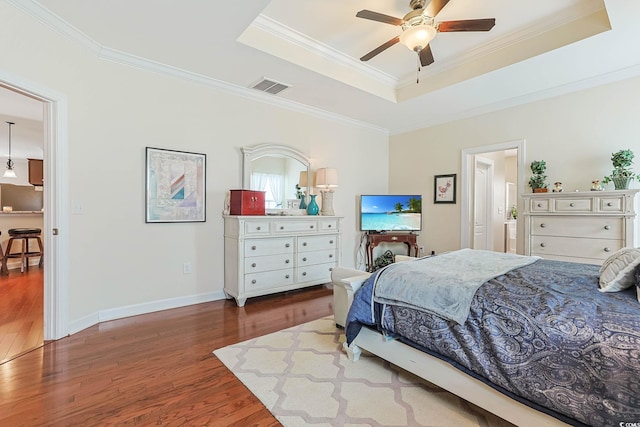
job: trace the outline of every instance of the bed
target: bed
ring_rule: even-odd
[[[357,270],[336,269],[333,280],[337,324],[345,326],[345,349],[354,362],[362,350],[375,354],[517,425],[582,425],[605,426],[639,425],[640,421],[640,307],[635,286],[628,286],[640,257],[640,249],[632,253],[627,252],[602,266],[555,261],[507,254],[523,261],[522,265],[511,268],[509,264],[469,278],[476,281],[488,274],[488,279],[472,287],[467,316],[449,313],[413,305],[420,282],[434,280],[422,272],[471,264],[471,270],[480,270],[493,263],[494,252],[463,250],[452,252],[457,258],[442,267],[437,266],[450,255],[446,254],[391,265],[367,277]],[[614,286],[601,291],[600,278],[606,274],[613,277]],[[396,299],[385,292],[394,288],[404,289]],[[459,267],[455,274],[447,277],[445,281],[457,279]],[[467,296],[456,295],[454,305]],[[482,257],[466,262],[465,256]],[[389,286],[387,276],[396,281]],[[340,314],[346,307],[348,315]]]

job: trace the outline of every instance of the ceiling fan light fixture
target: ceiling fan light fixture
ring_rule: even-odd
[[[427,46],[435,37],[437,33],[436,29],[430,25],[425,24],[408,27],[400,34],[400,42],[413,51],[418,52]]]

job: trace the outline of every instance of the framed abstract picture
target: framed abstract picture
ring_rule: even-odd
[[[449,174],[447,175],[436,175],[434,178],[434,203],[447,203],[456,204],[456,174]]]
[[[146,190],[145,223],[187,222],[206,222],[205,204],[206,181],[206,155],[202,154],[180,151],[146,147]]]

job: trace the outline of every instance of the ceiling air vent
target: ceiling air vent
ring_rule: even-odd
[[[254,89],[272,94],[277,94],[282,91],[290,87],[290,86],[265,78],[260,81],[251,87]]]

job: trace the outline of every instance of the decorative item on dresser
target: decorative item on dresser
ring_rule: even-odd
[[[546,181],[547,176],[545,175],[546,169],[546,162],[543,160],[537,161],[535,160],[531,162],[530,168],[533,174],[529,180],[529,185],[534,193],[543,192],[548,192],[548,185]]]
[[[638,246],[637,230],[638,190],[528,194],[524,195],[525,255],[535,255],[554,260],[596,264],[602,264],[606,258],[619,249]]]
[[[235,298],[238,306],[243,307],[247,298],[291,290],[331,282],[331,270],[339,265],[341,254],[341,217],[331,216],[314,217],[304,216],[224,216],[225,267],[224,278],[224,292],[228,298]]]
[[[322,204],[321,214],[324,216],[331,216],[335,215],[333,205],[333,195],[334,193],[333,188],[338,187],[338,175],[336,169],[328,168],[321,168],[316,171],[316,187],[321,188]]]

